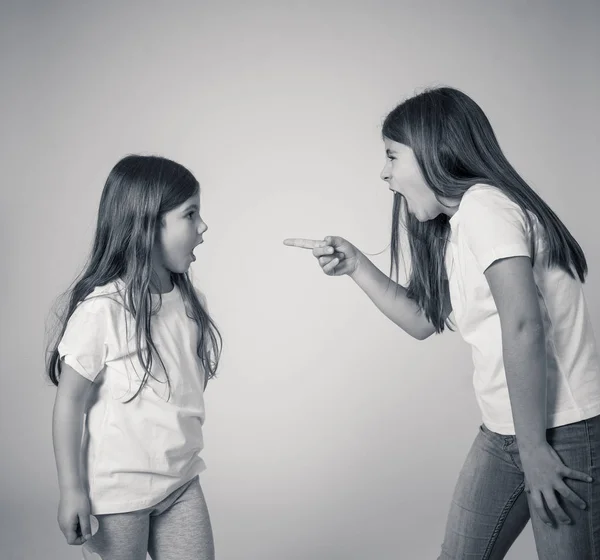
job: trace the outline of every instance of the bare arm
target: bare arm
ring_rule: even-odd
[[[92,383],[63,362],[61,375],[54,406],[53,417],[53,441],[61,499],[59,510],[59,524],[70,544],[80,544],[86,540],[81,537],[91,534],[89,519],[89,503],[80,469],[81,445],[83,429],[83,418],[89,407]],[[80,527],[80,535],[77,530],[78,523]]]
[[[546,350],[544,329],[530,259],[526,257],[514,257],[496,261],[486,270],[485,274],[498,310],[501,325],[503,357],[516,434],[519,439],[521,449],[539,446],[546,442]]]
[[[373,264],[362,252],[358,258],[356,270],[351,276],[358,286],[362,289],[381,312],[410,335],[419,340],[423,340],[432,335],[435,331],[433,324],[427,319],[422,311],[415,302],[407,297],[407,291],[405,287],[393,281]],[[445,307],[446,318],[451,311],[451,306],[448,298]]]
[[[422,312],[416,303],[408,298],[406,288],[395,282],[382,272],[360,251],[344,238],[331,236],[322,241],[316,240],[294,238],[285,240],[283,244],[307,249],[311,249],[325,273],[332,276],[349,275],[366,294],[381,312],[397,325],[410,335],[419,340],[424,340],[435,332],[435,328]],[[449,297],[445,303],[445,318],[452,312]]]
[[[539,516],[547,523],[552,523],[544,507],[544,501],[557,522],[568,523],[570,519],[557,501],[555,492],[580,507],[585,507],[585,503],[562,480],[566,477],[589,482],[589,474],[576,471],[564,465],[554,449],[549,445],[546,438],[547,420],[547,373],[545,333],[530,258],[519,256],[500,260],[489,266],[485,273],[498,310],[501,326],[504,365],[517,442],[527,485]]]

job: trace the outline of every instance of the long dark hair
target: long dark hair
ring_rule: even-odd
[[[499,145],[490,123],[482,109],[467,95],[453,88],[443,87],[427,90],[401,103],[386,116],[382,129],[383,137],[410,147],[413,151],[425,180],[436,196],[459,200],[472,185],[482,183],[498,188],[523,210],[530,229],[533,233],[532,219],[527,210],[538,218],[547,235],[548,251],[547,266],[559,266],[575,279],[574,270],[582,284],[587,273],[587,263],[582,249],[559,218],[533,189],[527,184],[506,159]],[[448,297],[448,282],[444,259],[450,226],[448,216],[442,213],[432,220],[421,222],[407,212],[402,195],[394,193],[391,242],[391,258],[390,275],[398,276],[399,252],[399,227],[401,219],[406,226],[411,259],[411,266],[406,295],[417,303],[439,334],[447,323],[443,305]],[[535,241],[532,234],[532,254],[535,262]]]
[[[150,288],[153,277],[152,255],[155,242],[164,214],[182,204],[199,191],[199,183],[188,169],[174,161],[156,156],[129,155],[118,162],[110,172],[102,192],[93,247],[86,267],[67,294],[68,304],[59,321],[59,334],[49,346],[47,365],[47,374],[53,384],[58,386],[62,367],[57,345],[65,332],[67,324],[78,304],[91,294],[96,287],[119,281],[121,301],[125,313],[130,313],[135,321],[136,354],[144,370],[143,379],[136,393],[127,403],[137,396],[147,382],[155,357],[164,366],[151,335],[151,317],[154,311]],[[198,338],[197,353],[208,379],[215,376],[221,352],[222,339],[217,327],[201,303],[187,273],[170,273],[174,284],[180,289],[188,315],[198,326]]]

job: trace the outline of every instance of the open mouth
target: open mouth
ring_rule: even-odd
[[[196,258],[193,251],[195,250],[193,248],[192,251],[190,251],[189,255],[193,263],[194,262],[196,261]],[[204,241],[205,240],[201,240],[194,248],[203,243]]]

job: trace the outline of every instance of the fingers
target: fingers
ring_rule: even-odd
[[[531,499],[538,514],[541,519],[545,524],[549,525],[553,524],[548,514],[548,510],[557,522],[563,524],[571,524],[570,518],[558,501],[554,489],[545,491],[531,492]],[[556,488],[556,492],[574,504],[581,509],[586,509],[586,503],[574,492],[564,484]]]
[[[304,248],[312,248],[312,254],[318,259],[319,263],[323,269],[328,274],[332,272],[334,267],[344,258],[344,254],[335,250],[333,246],[325,244],[325,241],[320,241],[304,239],[286,239],[283,244]],[[333,264],[330,263],[334,260],[338,261]]]
[[[548,507],[548,508],[557,522],[564,524],[569,524],[571,520],[566,513],[559,504],[553,489],[551,489],[543,494],[543,496]]]
[[[284,245],[302,248],[309,249],[314,249],[318,247],[322,247],[326,244],[324,241],[299,238],[288,238],[283,241]]]
[[[79,545],[84,543],[92,537],[92,529],[89,514],[75,514],[69,523],[65,526],[61,526],[61,529],[69,545]],[[97,520],[95,520],[97,526]]]
[[[348,243],[344,238],[337,236],[328,236],[321,240],[317,240],[301,238],[287,238],[283,240],[284,245],[308,249],[314,249],[318,247],[323,247],[329,245],[335,248],[340,248]]]
[[[334,253],[334,248],[328,245],[321,247],[317,247],[312,250],[313,255],[316,257],[320,257],[325,255],[329,255]]]
[[[566,467],[565,467],[562,474],[564,477],[585,482],[591,482],[593,481],[592,477],[585,473]]]
[[[328,245],[327,246],[315,248],[312,252],[314,256],[318,258],[324,256],[328,255],[332,255],[342,260],[345,256],[344,252],[336,251],[332,246]]]
[[[79,521],[81,533],[81,538],[82,536],[84,542],[90,539],[92,535],[91,525],[90,520],[90,516],[87,514],[79,514]]]
[[[68,544],[72,545],[73,544],[77,544],[78,537],[77,532],[77,525],[74,525],[69,527],[64,531],[63,532],[64,534]]]
[[[72,520],[63,532],[66,538],[68,544],[75,545],[82,544],[84,541],[81,535],[80,528],[79,519],[77,515],[75,515]]]
[[[338,265],[347,258],[347,254],[339,249],[348,248],[348,244],[343,238],[335,236],[329,236],[322,240],[317,240],[301,238],[287,238],[283,240],[284,245],[307,249],[311,249],[313,254],[317,259],[324,273],[328,275],[339,275],[345,273],[345,269],[335,270]]]
[[[343,253],[336,252],[328,254],[317,258],[319,263],[322,268],[332,262],[335,259],[338,263],[332,266],[336,267],[344,261],[345,257]]]
[[[557,486],[556,491],[567,500],[568,500],[580,509],[586,509],[586,502],[565,484],[563,482],[561,485]]]
[[[336,247],[342,244],[344,240],[344,239],[338,236],[328,236],[323,239],[326,243]]]
[[[329,275],[331,275],[335,273],[335,268],[340,262],[340,261],[337,257],[332,259],[329,263],[322,267],[324,272]]]
[[[551,521],[546,511],[541,492],[535,491],[530,491],[531,500],[538,515],[544,523],[548,525],[552,525]]]
[[[559,470],[559,474],[564,478],[568,478],[572,479],[590,483],[593,482],[593,478],[587,473],[570,468],[565,465],[560,457],[554,448],[550,447],[551,453],[560,465]]]

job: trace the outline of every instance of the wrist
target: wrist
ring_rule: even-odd
[[[59,495],[60,501],[64,503],[71,503],[75,501],[81,503],[82,500],[85,501],[89,500],[89,494],[82,488],[74,488],[61,489]]]
[[[549,445],[545,438],[540,438],[522,439],[517,436],[517,442],[520,453],[530,454],[535,452]]]
[[[77,479],[73,479],[69,480],[59,480],[59,490],[61,495],[65,495],[77,493],[85,492],[84,486],[81,480]]]
[[[353,272],[349,274],[350,278],[356,282],[357,282],[360,277],[365,266],[366,257],[361,252],[357,250],[356,263],[355,268]]]

